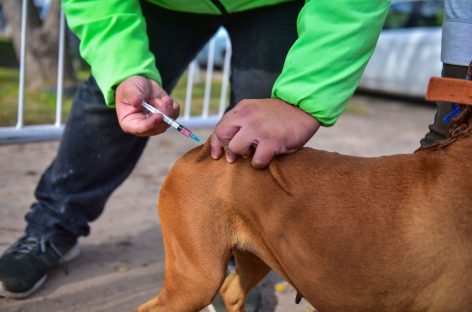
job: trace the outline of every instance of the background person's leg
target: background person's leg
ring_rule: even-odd
[[[437,107],[437,111],[434,118],[433,124],[429,125],[429,132],[425,136],[420,142],[422,147],[426,147],[439,141],[446,139],[448,135],[448,128],[449,124],[443,120],[452,110],[451,103],[441,101],[436,103]],[[447,64],[443,64],[442,76],[444,77],[461,79],[465,79],[467,72],[467,67]]]
[[[42,177],[36,191],[37,202],[33,204],[32,210],[26,217],[28,222],[27,233],[34,236],[45,236],[49,239],[54,239],[55,233],[71,235],[75,237],[88,235],[89,231],[88,223],[94,220],[102,213],[105,203],[111,194],[129,175],[139,159],[148,139],[126,134],[120,128],[114,110],[106,107],[102,95],[93,78],[81,85],[74,99],[72,108],[57,156]],[[143,11],[146,17],[151,49],[156,56],[158,67],[162,76],[164,89],[170,92],[189,63],[217,29],[215,22],[208,23],[200,16],[179,13],[161,9],[149,4],[144,4]]]
[[[155,55],[157,67],[161,74],[163,82],[163,88],[170,94],[180,77],[187,68],[189,63],[194,60],[198,53],[209,40],[217,31],[221,20],[221,16],[185,13],[169,10],[157,7],[145,1],[141,1],[143,12],[146,18],[151,51]]]
[[[469,0],[444,0],[444,19],[442,29],[441,56],[441,60],[443,64],[442,76],[452,78],[465,79],[467,72],[467,68],[472,59],[472,15],[471,4]],[[446,138],[448,134],[448,125],[442,120],[451,111],[451,107],[450,103],[444,102],[437,102],[437,112],[433,124],[429,126],[429,131],[420,142],[422,147],[428,146],[438,141]]]
[[[73,106],[55,159],[42,176],[35,193],[37,200],[26,217],[28,223],[25,236],[21,238],[0,257],[0,296],[24,298],[36,291],[44,282],[50,269],[60,263],[78,255],[77,237],[88,235],[90,230],[88,224],[100,215],[109,196],[126,178],[132,171],[146,145],[147,139],[125,134],[119,126],[115,111],[106,107],[102,95],[92,77],[86,82],[81,84],[73,101]],[[164,10],[145,3],[143,10],[147,20],[151,51],[155,53],[163,81],[163,88],[170,92],[188,64],[217,29],[214,17],[207,21],[203,15],[199,17]]]
[[[39,237],[47,235],[46,239],[52,239],[55,234],[59,232],[63,235],[84,236],[89,234],[88,222],[92,221],[98,217],[102,211],[106,201],[115,188],[120,185],[133,169],[147,142],[147,138],[141,138],[126,134],[120,128],[114,110],[106,107],[101,93],[93,78],[81,84],[73,100],[73,106],[69,116],[57,155],[40,179],[35,194],[38,201],[33,204],[31,212],[27,214],[26,219],[28,221],[27,234]]]
[[[231,85],[230,108],[243,99],[252,99],[271,98],[272,86],[282,70],[286,55],[291,46],[297,38],[296,22],[298,14],[305,1],[295,1],[230,15],[225,25],[231,38],[232,48],[231,75],[230,79]]]

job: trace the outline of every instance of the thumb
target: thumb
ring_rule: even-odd
[[[133,76],[122,82],[119,86],[117,90],[117,99],[121,99],[125,103],[136,107],[141,105],[144,100],[149,98],[152,92],[152,88],[149,80],[143,77],[137,76]]]

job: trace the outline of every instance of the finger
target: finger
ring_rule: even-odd
[[[136,80],[138,81],[133,81],[125,82],[123,86],[122,96],[120,100],[124,103],[130,105],[134,107],[140,107],[144,99],[146,99],[149,92],[149,87],[146,81]]]
[[[240,129],[240,125],[234,124],[227,118],[223,118],[217,125],[213,133],[222,145],[224,147],[228,147],[231,140]]]
[[[211,145],[211,157],[216,160],[220,158],[222,154],[223,147],[216,135],[212,134],[211,137],[210,143]]]
[[[218,139],[221,145],[223,146],[226,159],[229,163],[233,163],[235,162],[237,158],[237,154],[236,154],[229,149],[229,145],[231,141],[234,136],[240,129],[240,127],[234,125],[222,124],[224,125],[217,126],[217,127],[214,132],[214,136]]]
[[[172,112],[170,114],[171,117],[175,119],[178,118],[178,117],[180,113],[180,106],[179,102],[173,99],[172,100]]]
[[[265,168],[270,162],[276,153],[276,151],[275,147],[271,144],[260,142],[256,147],[256,149],[253,157],[251,163],[253,167],[260,169]]]
[[[225,159],[226,157],[227,162],[232,163],[234,163],[236,160],[238,155],[234,153],[230,150],[226,148],[224,149],[225,155]]]
[[[149,80],[149,82],[151,87],[151,91],[149,94],[149,98],[161,98],[168,95],[166,91],[155,81],[153,80]]]
[[[241,128],[237,122],[237,120],[232,121],[232,118],[228,117],[230,115],[226,114],[223,118],[218,124],[215,129],[213,134],[219,142],[224,148],[225,155],[226,159],[229,163],[234,163],[237,158],[237,154],[233,152],[229,149],[229,145],[231,141],[236,134]]]
[[[224,151],[226,160],[230,163],[234,163],[235,162],[237,158],[237,154],[236,154],[232,152],[226,147],[222,143],[218,138],[214,132],[211,137],[211,142],[210,140],[211,146],[211,155],[213,159],[219,159],[222,154],[223,149]]]
[[[163,113],[175,119],[179,116],[180,106],[177,101],[176,101],[171,97],[167,95],[163,96],[165,97],[159,98],[155,98],[151,100],[150,99],[150,104],[154,106],[159,108]]]
[[[146,118],[143,118],[143,115],[135,114],[129,116],[124,122],[122,127],[125,132],[133,134],[139,136],[149,136],[158,134],[163,132],[167,129],[168,125],[163,121],[163,117],[159,114],[155,114],[150,116]]]
[[[251,150],[251,146],[256,143],[255,136],[251,133],[247,133],[249,132],[242,129],[236,133],[229,143],[228,148],[231,152],[244,157],[248,157],[250,154]]]
[[[281,154],[288,154],[293,153],[301,149],[302,148],[304,147],[300,147],[298,148],[286,149],[286,150],[280,153]]]

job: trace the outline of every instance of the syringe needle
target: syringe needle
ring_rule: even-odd
[[[187,128],[180,124],[172,118],[162,112],[162,111],[155,107],[143,101],[142,105],[145,109],[154,114],[161,114],[163,117],[164,122],[165,122],[172,127],[185,136],[190,138],[199,143],[203,142],[202,141],[199,137],[194,134]]]

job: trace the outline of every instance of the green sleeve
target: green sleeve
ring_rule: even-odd
[[[272,96],[297,106],[314,117],[322,124],[326,126],[332,126],[344,109],[345,105],[357,87],[364,69],[373,52],[383,24],[390,5],[390,0],[307,0],[299,15],[297,22],[298,38],[289,51],[286,58],[283,70],[273,86]]]
[[[69,27],[81,40],[80,51],[83,58],[90,64],[92,72],[104,96],[107,106],[114,107],[114,90],[118,84],[129,77],[135,75],[141,75],[161,83],[161,79],[155,64],[155,59],[149,49],[145,20],[142,15],[139,0],[63,0],[63,7]]]

